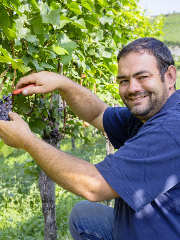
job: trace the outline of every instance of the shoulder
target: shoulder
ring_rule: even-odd
[[[131,135],[132,130],[135,129],[133,126],[136,126],[136,121],[140,121],[136,119],[127,108],[123,107],[108,107],[104,113],[103,119],[103,123],[104,129],[108,137],[112,144],[115,148],[118,148],[124,144],[124,143]]]
[[[137,120],[140,121],[136,118],[135,118],[129,110],[128,108],[124,107],[108,107],[104,113],[103,120],[103,124],[108,127],[110,127],[109,126],[111,122],[113,123],[124,124],[122,125],[126,124],[128,125],[128,124]]]

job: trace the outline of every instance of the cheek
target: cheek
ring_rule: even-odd
[[[123,96],[127,93],[128,89],[127,87],[123,86],[119,86],[119,91],[120,97],[122,95]]]
[[[123,99],[125,93],[126,92],[122,90],[124,89],[119,88],[119,94],[122,99]]]

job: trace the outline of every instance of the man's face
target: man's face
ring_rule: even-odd
[[[118,66],[118,77],[117,77],[119,84],[119,92],[122,99],[125,104],[134,115],[143,121],[145,121],[151,117],[159,111],[166,101],[167,99],[172,93],[170,90],[168,81],[165,76],[164,82],[161,77],[159,70],[157,66],[157,62],[155,57],[145,52],[131,52],[125,56],[120,59]]]

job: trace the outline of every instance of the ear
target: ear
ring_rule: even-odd
[[[168,68],[167,72],[165,74],[165,80],[167,84],[167,85],[169,88],[169,90],[175,90],[176,78],[176,67],[172,65],[171,64]]]

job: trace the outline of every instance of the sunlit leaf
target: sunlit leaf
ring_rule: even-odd
[[[89,2],[91,1],[85,0],[81,0],[81,5],[85,8],[90,11],[92,11],[92,8],[90,3]]]
[[[72,21],[70,18],[66,17],[61,15],[60,18],[60,28],[63,28],[64,26]]]
[[[60,9],[56,9],[54,10],[49,7],[46,3],[41,3],[40,6],[40,11],[41,9],[40,13],[42,17],[42,22],[47,24],[58,25],[60,24]]]
[[[72,19],[73,20],[72,23],[72,24],[81,29],[86,29],[86,25],[84,19],[83,18],[76,20],[75,18],[74,20]]]
[[[16,33],[13,29],[9,28],[4,28],[4,32],[10,41],[11,40],[12,40],[16,38],[16,36],[17,38]]]
[[[104,16],[99,19],[100,21],[103,25],[107,23],[110,25],[113,23],[113,18],[112,17]]]
[[[102,7],[106,7],[108,4],[106,0],[97,0],[97,1]]]
[[[11,63],[12,59],[8,56],[0,56],[0,62],[3,63]]]
[[[55,53],[59,55],[64,55],[68,54],[68,51],[65,49],[59,46],[57,46],[53,45],[52,48]]]
[[[12,61],[12,65],[13,69],[17,69],[18,70],[24,74],[31,70],[31,68],[24,65],[24,63],[16,61]]]
[[[71,2],[71,3],[67,5],[69,9],[70,10],[76,14],[78,15],[82,14],[82,12],[81,8],[78,3],[74,2]]]

